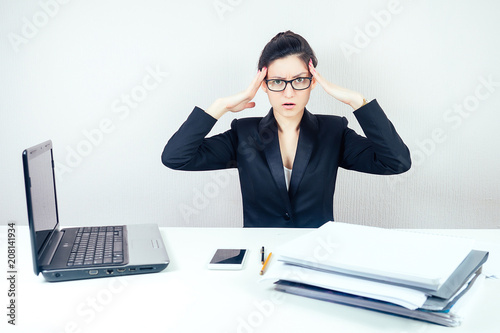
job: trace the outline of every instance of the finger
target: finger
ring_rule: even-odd
[[[261,84],[260,83],[265,76],[266,67],[265,69],[265,67],[261,69],[260,69],[254,77],[250,85],[251,86],[253,87],[254,86],[257,84]]]
[[[316,80],[320,85],[324,87],[326,82],[324,80],[320,74],[317,71],[313,65],[312,60],[310,60],[309,65],[309,69],[311,73]]]
[[[268,69],[267,67],[263,67],[261,71],[260,80],[261,81],[266,77]]]
[[[312,75],[316,78],[320,76],[316,69],[315,68],[313,64],[312,59],[310,59],[309,64],[309,69]]]
[[[261,69],[263,70],[259,70],[257,74],[251,84],[247,89],[247,94],[250,100],[253,99],[257,92],[262,82],[263,81],[267,74],[267,68],[265,67]]]
[[[233,112],[237,112],[250,108],[254,108],[256,104],[254,103],[256,102],[249,102],[242,106],[238,106],[242,104],[240,103],[234,104],[227,104],[226,107],[229,111]]]
[[[308,65],[311,73],[314,74],[316,71],[314,66],[313,63],[312,59],[310,59]]]
[[[267,74],[267,67],[263,67],[258,73],[252,83],[252,91],[255,91],[255,93],[257,92],[262,82],[265,78]]]
[[[255,105],[255,103],[249,103],[255,96],[263,80],[267,74],[267,68],[265,67],[261,70],[259,70],[246,90],[239,93],[230,98],[234,100],[226,105],[226,107],[229,110],[237,108],[243,108],[241,109],[249,108],[253,108]],[[242,103],[247,103],[243,107]]]
[[[256,104],[255,102],[250,102],[246,104],[245,107],[246,108],[254,108]]]

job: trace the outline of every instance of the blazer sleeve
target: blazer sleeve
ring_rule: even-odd
[[[236,135],[232,129],[209,138],[205,138],[214,126],[217,120],[196,106],[188,118],[166,144],[162,154],[162,163],[171,169],[194,171],[226,169],[224,168],[235,167],[236,155]]]
[[[354,112],[354,113],[363,130],[366,137],[361,136],[351,129],[347,128],[347,120],[344,118],[346,129],[344,133],[344,148],[342,161],[340,166],[347,169],[368,173],[386,175],[403,173],[411,168],[411,161],[410,152],[381,108],[376,100],[374,100]]]

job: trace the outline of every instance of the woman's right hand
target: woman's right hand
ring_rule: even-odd
[[[258,72],[251,83],[246,90],[231,96],[217,99],[206,111],[209,114],[216,119],[218,119],[228,111],[233,112],[239,112],[246,109],[255,107],[255,102],[250,102],[255,96],[262,82],[267,74],[267,68],[265,67],[258,71]]]

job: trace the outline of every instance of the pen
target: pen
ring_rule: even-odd
[[[261,251],[261,264],[264,264],[264,246],[262,246]]]
[[[273,252],[270,252],[266,259],[260,272],[260,275],[263,275],[264,273],[264,271],[271,257],[272,253]]]

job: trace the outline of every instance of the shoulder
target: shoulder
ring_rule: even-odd
[[[342,116],[330,115],[318,114],[314,114],[314,115],[318,120],[318,122],[327,123],[342,123],[346,118]]]
[[[247,117],[245,118],[238,118],[233,120],[232,123],[237,124],[239,125],[237,126],[247,126],[258,125],[263,118],[261,117]]]
[[[275,121],[273,113],[273,109],[271,108],[265,117],[249,117],[232,120],[231,127],[234,130],[255,131],[259,131],[275,124]]]
[[[314,122],[319,130],[331,130],[336,129],[343,128],[347,127],[348,122],[346,118],[342,116],[331,115],[319,114],[313,114],[309,113],[309,121]]]
[[[231,129],[234,131],[239,132],[243,132],[252,131],[257,129],[262,119],[262,117],[249,117],[245,118],[240,118],[234,119],[231,123]]]

